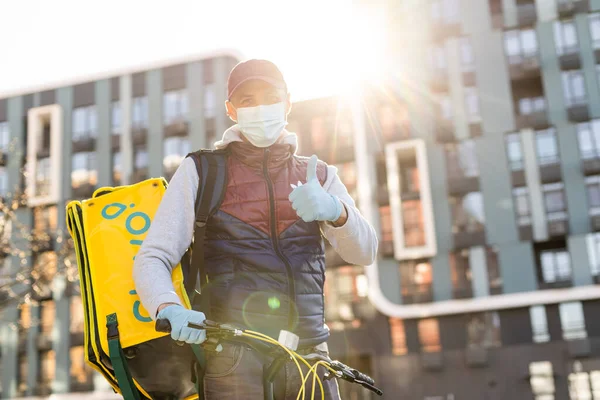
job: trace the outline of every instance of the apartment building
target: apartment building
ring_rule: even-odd
[[[2,288],[13,279],[11,296],[3,290],[0,305],[0,397],[7,398],[79,392],[70,397],[81,398],[91,390],[111,392],[110,387],[84,363],[83,331],[84,321],[76,276],[57,272],[65,269],[65,258],[73,256],[60,253],[65,239],[65,205],[69,200],[89,198],[97,187],[123,185],[158,176],[170,178],[185,155],[193,149],[209,147],[231,123],[223,111],[227,75],[240,58],[238,54],[221,52],[195,59],[177,60],[104,76],[90,77],[75,82],[14,94],[0,101],[0,197],[11,198],[18,192],[28,192],[27,203],[17,209],[8,229],[3,225],[2,234],[12,234],[21,254],[3,253]],[[29,237],[28,231],[49,233],[48,238],[37,235]],[[35,290],[24,290],[18,286],[27,285],[35,285]],[[18,281],[19,273],[32,279]],[[21,296],[30,291],[30,297]]]
[[[599,248],[600,164],[600,1],[590,0],[408,0],[401,5],[388,3],[390,51],[399,61],[397,72],[386,76],[385,91],[370,87],[358,100],[338,99],[327,117],[322,116],[323,104],[313,106],[311,119],[296,130],[304,134],[303,152],[315,151],[323,158],[339,166],[362,212],[376,224],[381,238],[380,259],[367,268],[331,264],[328,274],[338,276],[332,289],[339,305],[334,316],[345,324],[334,324],[334,351],[365,362],[391,398],[424,399],[600,399]],[[353,122],[346,123],[340,104],[365,112],[353,114]],[[320,132],[335,132],[334,139],[323,140]],[[364,304],[367,297],[376,309],[374,313]]]

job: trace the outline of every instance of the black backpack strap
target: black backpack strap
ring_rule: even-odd
[[[214,151],[203,150],[190,154],[195,163],[199,178],[198,190],[196,197],[196,210],[193,239],[191,249],[187,278],[184,282],[186,290],[189,294],[194,294],[201,292],[203,287],[207,287],[208,279],[204,265],[204,242],[206,227],[209,217],[217,211],[222,201],[225,192],[226,178],[226,152],[222,151]]]

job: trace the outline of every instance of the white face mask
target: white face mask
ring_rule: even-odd
[[[268,147],[275,143],[283,130],[287,123],[285,116],[285,102],[280,102],[270,105],[264,105],[237,109],[237,123],[241,131],[251,144],[257,147]]]

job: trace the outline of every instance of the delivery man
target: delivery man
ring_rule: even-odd
[[[202,343],[206,338],[206,331],[187,328],[187,322],[203,323],[206,311],[212,320],[258,331],[277,339],[280,330],[289,330],[300,337],[299,353],[321,352],[326,355],[329,332],[324,319],[324,294],[325,266],[324,237],[348,264],[370,265],[376,257],[378,242],[374,229],[360,213],[337,174],[337,169],[319,160],[296,155],[298,137],[285,129],[292,105],[285,80],[279,69],[270,61],[253,59],[237,64],[228,77],[226,113],[236,124],[225,131],[215,149],[227,149],[227,180],[221,205],[208,221],[205,239],[205,267],[211,283],[210,310],[188,310],[182,306],[172,284],[171,273],[190,245],[194,230],[196,194],[200,180],[195,163],[190,157],[186,157],[172,178],[135,261],[133,274],[137,291],[144,306],[153,318],[169,319],[173,339],[190,343]],[[205,399],[262,399],[262,356],[242,344],[225,343],[221,352],[208,354],[204,379]],[[295,399],[301,384],[295,365],[289,362],[275,382],[276,399]],[[339,399],[338,383],[334,379],[324,382],[326,399]]]

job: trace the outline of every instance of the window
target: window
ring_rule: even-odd
[[[518,111],[520,115],[528,115],[540,112],[543,112],[546,108],[546,103],[544,97],[536,97],[534,98],[523,98],[519,99],[518,104],[519,109]]]
[[[452,120],[453,118],[453,109],[451,100],[449,96],[445,95],[444,96],[440,96],[439,101],[441,117],[446,120]]]
[[[382,255],[387,256],[393,255],[393,231],[390,206],[383,206],[379,208],[381,233],[381,251]]]
[[[431,4],[431,15],[433,20],[437,22],[442,22],[447,24],[458,23],[460,20],[460,8],[457,0],[433,0]]]
[[[92,186],[95,186],[97,182],[97,169],[96,152],[79,152],[72,155],[72,171],[71,173],[72,187],[76,188],[82,185],[88,184]]]
[[[121,134],[122,117],[121,114],[121,106],[119,101],[114,101],[111,105],[111,132],[113,135],[117,135]]]
[[[537,55],[538,51],[538,46],[536,33],[534,29],[528,29],[524,30],[514,30],[505,32],[504,39],[505,50],[509,64],[518,64],[522,62],[523,58]]]
[[[571,400],[600,400],[600,371],[596,370],[593,370],[589,372],[583,370],[583,366],[580,360],[573,362],[573,372],[570,373],[568,377],[569,383],[569,395]]]
[[[534,396],[534,400],[554,400],[555,387],[552,363],[548,361],[542,361],[540,362],[534,362],[529,365],[530,381],[532,392]]]
[[[406,337],[403,320],[396,318],[391,317],[389,320],[390,328],[391,332],[392,352],[395,355],[403,355],[407,353]]]
[[[112,156],[112,165],[113,165],[112,169],[113,173],[113,184],[115,185],[119,185],[121,181],[122,169],[122,154],[119,152],[115,152]]]
[[[522,150],[522,146],[521,137],[519,133],[512,133],[507,135],[506,136],[507,155],[508,157],[509,166],[512,171],[516,171],[523,170],[524,166],[524,162]]]
[[[519,187],[513,188],[513,196],[518,226],[524,226],[531,225],[531,209],[529,200],[529,196],[528,187]]]
[[[83,334],[84,328],[84,310],[82,302],[81,297],[77,295],[70,297],[70,313],[71,311],[70,320],[70,332],[73,333],[79,334],[79,333]]]
[[[484,348],[497,347],[501,345],[500,326],[500,319],[497,312],[487,312],[470,315],[468,318],[467,327],[468,348]]]
[[[183,159],[190,151],[190,144],[188,138],[178,137],[172,137],[164,140],[164,154],[163,165],[165,169],[169,170],[173,170],[177,168],[180,164]]]
[[[331,328],[335,330],[340,330],[346,327],[357,328],[361,326],[361,315],[357,313],[358,308],[357,304],[364,305],[368,294],[368,283],[364,274],[364,268],[359,266],[342,266],[326,272],[325,287],[326,313],[326,319]]]
[[[575,70],[571,71],[562,72],[563,93],[567,107],[583,104],[586,102],[586,94],[584,74],[581,70]]]
[[[9,126],[8,122],[4,121],[5,122],[0,122],[0,151],[4,151],[5,152],[9,150],[10,138],[10,133]]]
[[[486,262],[488,278],[489,289],[490,295],[502,294],[503,282],[499,264],[498,253],[497,249],[494,247],[487,247],[486,250]]]
[[[402,219],[403,225],[405,246],[409,247],[422,246],[425,244],[425,234],[422,207],[421,200],[408,200],[402,202]]]
[[[579,150],[580,152],[580,157],[585,160],[597,158],[600,158],[600,119],[596,119],[589,122],[579,123],[577,126]]]
[[[553,249],[549,250],[540,251],[541,277],[543,283],[570,282],[571,278],[571,262],[569,254],[566,249]]]
[[[73,109],[72,118],[72,139],[76,141],[91,138],[95,138],[97,135],[97,117],[96,108],[93,104],[92,106],[81,107]]]
[[[353,162],[349,162],[347,163],[335,165],[338,169],[338,175],[341,180],[350,192],[355,188],[357,176],[356,175],[356,164]]]
[[[578,41],[575,23],[572,19],[567,21],[556,21],[554,24],[554,37],[556,49],[559,56],[562,55],[576,52],[578,49]]]
[[[439,328],[438,321],[435,319],[431,318],[429,319],[425,319],[419,320],[418,325],[418,330],[419,338],[421,345],[421,350],[424,352],[437,352],[441,351]]]
[[[465,99],[467,116],[469,123],[477,123],[481,122],[481,117],[479,103],[479,97],[478,93],[477,88],[473,87],[465,87]]]
[[[56,314],[55,308],[55,304],[53,300],[46,300],[39,303],[41,308],[40,313],[40,333],[45,334],[51,334]]]
[[[399,265],[401,281],[401,287],[403,299],[403,303],[409,304],[414,303],[429,302],[433,299],[431,297],[432,291],[432,268],[430,263],[425,261],[421,262],[411,260],[409,261],[402,261]]]
[[[475,143],[473,140],[466,140],[461,142],[457,144],[458,161],[458,165],[460,166],[463,176],[468,177],[475,177],[479,176],[478,165]]]
[[[311,125],[311,135],[312,151],[318,151],[322,150],[326,147],[327,143],[326,144],[327,138],[325,132],[324,120],[320,117],[312,118]]]
[[[143,97],[137,97],[133,98],[132,107],[132,129],[143,129],[147,128],[148,124],[148,100],[145,96]]]
[[[136,170],[138,170],[143,169],[148,167],[148,153],[146,149],[147,148],[140,147],[135,149],[135,155],[134,166]]]
[[[33,222],[34,230],[38,233],[49,233],[53,232],[57,230],[58,215],[56,206],[46,206],[44,207],[37,207],[33,209]]]
[[[51,384],[55,377],[56,359],[54,350],[40,352],[40,364],[39,379],[38,383],[44,388],[48,388]]]
[[[450,253],[450,263],[453,297],[456,299],[472,297],[471,270],[469,262],[469,254],[467,249],[456,253]]]
[[[449,202],[451,206],[453,221],[453,233],[466,232],[478,232],[483,231],[483,224],[485,220],[483,205],[483,199],[480,192],[471,192],[462,197],[450,197]]]
[[[406,106],[403,104],[399,106],[384,106],[380,109],[379,116],[379,120],[384,138],[388,139],[403,138],[408,138],[410,135],[410,123],[408,111]]]
[[[36,197],[46,196],[50,194],[51,177],[51,173],[50,158],[42,158],[37,161],[36,172],[35,170],[36,178]]]
[[[546,165],[555,164],[559,162],[559,157],[555,128],[550,128],[544,130],[536,131],[535,135],[537,156],[539,165],[542,166]]]
[[[533,337],[533,341],[536,343],[548,342],[550,339],[548,328],[545,306],[540,305],[530,307],[530,318],[532,329]]]
[[[186,120],[188,113],[188,98],[186,89],[166,92],[163,95],[163,121],[164,125],[168,125]]]
[[[216,95],[215,84],[211,83],[206,85],[204,89],[204,116],[207,118],[213,118],[217,115],[217,111],[216,104],[217,106]]]
[[[445,46],[441,45],[442,46],[431,46],[430,52],[431,64],[436,72],[441,73],[446,73],[448,68],[447,61],[446,51]]]
[[[585,319],[581,302],[570,302],[559,304],[559,309],[562,331],[564,340],[572,340],[586,338],[587,334],[585,326]]]
[[[600,49],[600,13],[593,13],[588,16],[589,20],[590,36],[591,36],[592,44],[594,49]]]
[[[593,233],[588,235],[587,240],[587,246],[590,269],[593,277],[597,277],[600,276],[600,233]]]
[[[76,346],[70,348],[70,370],[71,384],[75,386],[73,391],[86,390],[93,390],[93,369],[85,362],[84,351],[84,346]]]
[[[473,47],[470,38],[466,37],[459,38],[459,47],[461,66],[463,72],[469,72],[474,71],[475,67],[475,63]]]
[[[0,167],[0,196],[5,196],[8,194],[9,190],[8,179],[8,175],[7,171],[5,167]]]
[[[567,212],[566,200],[564,190],[564,183],[560,182],[550,184],[546,184],[542,185],[546,215],[547,221],[561,221],[567,219],[566,210]]]

